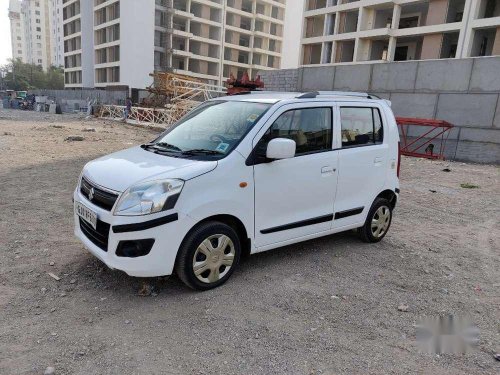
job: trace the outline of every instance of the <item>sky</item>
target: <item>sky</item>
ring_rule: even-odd
[[[10,22],[8,16],[8,10],[9,0],[0,0],[0,65],[5,64],[12,56],[11,48],[10,27]]]

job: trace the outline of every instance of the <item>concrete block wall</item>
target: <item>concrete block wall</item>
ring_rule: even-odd
[[[282,69],[284,70],[260,71],[259,73],[266,86],[266,90],[281,91],[294,91],[298,88],[299,76],[300,71],[297,69]]]
[[[301,91],[329,90],[369,92],[390,100],[395,116],[443,119],[456,126],[450,134],[445,153],[448,159],[500,164],[500,57],[483,57],[479,58],[416,61],[385,63],[306,67],[293,70],[260,72],[268,91]]]

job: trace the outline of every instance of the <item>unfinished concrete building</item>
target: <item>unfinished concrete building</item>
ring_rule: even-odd
[[[144,90],[152,81],[150,72],[167,70],[196,77],[219,85],[232,74],[241,77],[246,70],[252,77],[258,70],[279,68],[281,59],[285,6],[286,0],[143,0],[139,1],[125,0],[63,0],[64,11],[65,39],[69,45],[66,53],[67,61],[67,87],[92,87],[127,86]],[[82,48],[82,41],[90,41],[91,48]],[[92,72],[91,76],[85,73],[89,65]]]
[[[455,58],[500,55],[500,0],[306,0],[305,5],[301,61],[301,65],[328,64],[358,62],[398,61]]]
[[[161,70],[171,67],[180,73],[220,83],[231,74],[240,77],[246,70],[251,76],[259,70],[280,67],[281,51],[285,5],[285,0],[203,0],[171,1],[174,10],[169,10],[169,0],[157,0],[155,24],[155,68]]]

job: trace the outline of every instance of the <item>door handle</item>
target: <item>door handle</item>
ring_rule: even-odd
[[[321,173],[324,174],[332,173],[336,172],[336,169],[332,167],[330,167],[326,166],[328,167],[324,167],[321,169]]]
[[[382,163],[382,159],[383,161],[382,157],[375,157],[374,162],[374,164],[378,164]]]

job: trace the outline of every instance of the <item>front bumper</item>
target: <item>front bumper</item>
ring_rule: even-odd
[[[110,225],[107,251],[105,251],[91,241],[80,228],[80,218],[74,212],[75,235],[91,253],[112,269],[121,270],[133,277],[150,277],[163,276],[172,274],[177,253],[183,239],[190,229],[195,225],[195,221],[188,216],[177,212],[176,220],[161,220],[167,216],[175,217],[174,212],[166,212],[150,215],[130,217],[113,216],[110,212],[92,204],[76,189],[73,197],[76,202],[80,202],[97,213],[99,220]],[[143,239],[155,239],[154,245],[148,255],[135,258],[119,257],[116,253],[117,248],[120,241],[131,241]],[[139,225],[146,223],[150,223],[153,221],[156,225],[150,229],[150,225]],[[117,226],[122,229],[115,233],[112,228]],[[125,228],[135,231],[121,231]]]

